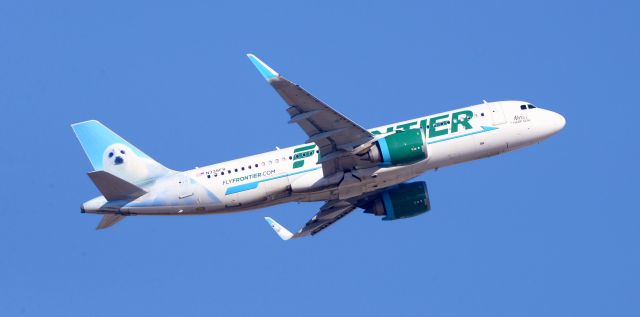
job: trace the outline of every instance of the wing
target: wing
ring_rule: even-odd
[[[251,53],[247,54],[249,58],[263,76],[280,95],[289,106],[287,110],[290,116],[289,123],[297,123],[308,136],[307,143],[314,143],[319,147],[324,174],[329,175],[345,167],[340,159],[351,154],[365,144],[374,139],[373,135],[366,130],[312,95],[301,87],[287,80]]]
[[[284,240],[288,240],[292,238],[298,238],[316,234],[333,224],[354,210],[357,207],[345,201],[330,201],[325,203],[314,217],[306,223],[304,227],[294,234],[278,223],[270,217],[265,217],[265,219],[278,235]]]

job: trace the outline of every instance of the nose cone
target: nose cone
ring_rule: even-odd
[[[548,124],[552,134],[554,134],[558,132],[564,128],[566,124],[566,119],[561,115],[557,113],[553,112],[550,111],[549,116],[549,122]]]
[[[545,139],[555,134],[564,128],[566,122],[565,118],[561,115],[557,113],[551,111],[545,110],[542,115],[539,122],[540,122],[538,130],[538,134],[540,139]]]

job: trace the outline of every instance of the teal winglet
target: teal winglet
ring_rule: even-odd
[[[254,55],[252,54],[247,54],[247,56],[254,65],[265,79],[268,80],[275,78],[279,76],[279,74]]]

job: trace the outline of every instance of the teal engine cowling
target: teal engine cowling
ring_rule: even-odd
[[[388,189],[377,195],[373,200],[368,202],[364,208],[366,213],[373,214],[377,216],[384,216],[381,220],[393,220],[412,217],[426,212],[431,209],[429,197],[426,183],[422,181],[421,182],[403,183]]]
[[[400,131],[386,136],[377,140],[365,155],[365,159],[386,166],[414,163],[423,160],[427,158],[427,140],[426,135],[423,130],[419,129],[411,129],[404,131]]]

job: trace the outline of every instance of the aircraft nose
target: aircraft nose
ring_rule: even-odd
[[[566,124],[565,118],[561,115],[555,112],[547,110],[544,110],[540,118],[538,127],[537,129],[538,133],[536,134],[538,139],[545,139],[555,134],[564,128]]]
[[[563,116],[558,113],[550,111],[549,112],[549,127],[551,128],[552,132],[552,133],[556,133],[563,129],[564,128],[566,124],[566,120]]]

